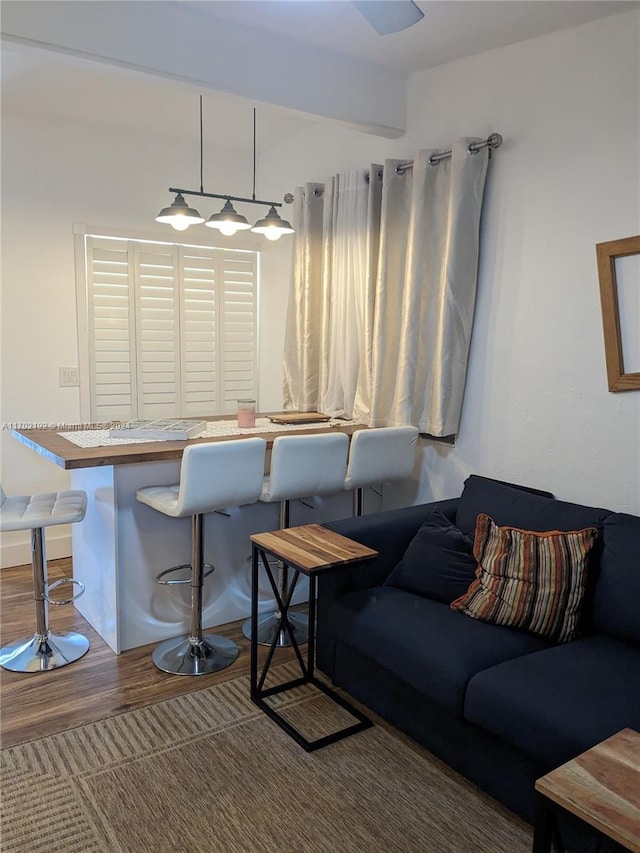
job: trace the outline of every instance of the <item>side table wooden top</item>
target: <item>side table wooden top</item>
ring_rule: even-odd
[[[538,792],[634,853],[640,853],[640,733],[626,728],[537,780],[535,786]]]
[[[377,556],[378,552],[318,524],[311,524],[301,526],[251,535],[250,539],[254,544],[276,556],[306,574],[316,573],[334,568],[338,566]]]

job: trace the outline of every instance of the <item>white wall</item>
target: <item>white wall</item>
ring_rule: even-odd
[[[58,366],[78,366],[75,269],[72,227],[76,222],[171,240],[179,239],[215,245],[216,233],[200,226],[182,235],[153,221],[157,211],[173,199],[166,191],[169,186],[199,187],[199,143],[188,145],[118,130],[107,132],[88,125],[73,125],[14,114],[2,114],[2,362],[0,455],[2,484],[9,495],[69,488],[69,474],[12,439],[10,423],[79,423],[81,414],[78,388],[59,388]],[[217,238],[217,245],[258,248],[263,252],[264,295],[262,320],[259,331],[260,405],[265,411],[279,408],[281,399],[280,375],[284,290],[269,282],[269,253],[272,245],[253,234],[247,238],[239,234],[232,238]],[[249,196],[251,184],[250,158],[210,148],[205,153],[205,189]],[[2,565],[29,562],[26,532],[2,536]],[[69,528],[50,529],[47,536],[50,558],[70,554]],[[208,216],[222,207],[222,200],[197,200],[201,213]],[[237,205],[248,218],[266,214],[266,208]],[[274,198],[280,198],[287,187],[283,186]]]
[[[560,498],[640,513],[640,392],[610,394],[607,386],[595,243],[640,233],[640,117],[637,110],[640,81],[640,15],[634,12],[517,45],[421,75],[412,81],[412,135],[427,134],[434,118],[441,131],[455,136],[468,127],[501,131],[507,141],[495,156],[487,199],[479,296],[460,441],[450,455],[429,448],[426,463],[433,490],[453,491],[469,470],[547,488]]]
[[[410,82],[408,134],[403,139],[392,141],[323,124],[261,158],[261,195],[276,198],[306,180],[320,180],[334,172],[391,156],[410,157],[418,147],[448,146],[455,136],[502,132],[506,143],[495,153],[487,188],[477,311],[460,436],[454,448],[424,442],[418,488],[403,497],[415,501],[457,495],[468,472],[475,472],[549,489],[561,498],[640,513],[640,392],[608,393],[594,243],[640,233],[640,13],[636,11],[466,59],[414,75]],[[167,201],[168,185],[197,186],[197,150],[173,142],[4,114],[2,130],[2,422],[71,422],[79,420],[78,390],[58,388],[58,365],[77,364],[72,225],[75,221],[153,233],[153,216]],[[264,252],[261,338],[261,407],[268,410],[280,407],[282,339],[288,287],[290,244],[282,241]],[[66,487],[67,474],[17,443],[4,428],[0,436],[2,478],[7,492],[29,492]],[[247,185],[246,162],[208,152],[206,183],[211,192]]]
[[[473,472],[549,489],[559,498],[640,513],[640,392],[608,393],[594,244],[640,233],[640,13],[635,11],[472,57],[414,75],[410,80],[408,134],[392,143],[338,130],[316,131],[279,152],[280,163],[271,158],[268,171],[275,180],[279,171],[291,181],[320,180],[338,169],[364,164],[384,156],[411,156],[417,148],[446,147],[457,137],[501,132],[506,140],[492,160],[486,193],[477,308],[461,430],[455,448],[424,442],[419,487],[401,498],[417,501],[459,495],[464,477]]]

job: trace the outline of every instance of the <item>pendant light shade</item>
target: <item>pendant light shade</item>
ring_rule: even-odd
[[[246,217],[236,212],[230,200],[226,200],[225,204],[220,212],[211,216],[205,223],[206,227],[217,228],[224,236],[231,236],[240,230],[246,230],[252,228]]]
[[[189,207],[181,193],[177,193],[174,202],[168,207],[162,209],[156,217],[156,221],[171,225],[175,230],[182,231],[186,230],[190,225],[203,223],[204,219],[196,209]]]
[[[283,234],[294,233],[294,230],[288,221],[282,219],[279,215],[274,205],[272,205],[267,215],[256,223],[251,230],[254,232],[262,234],[270,241],[274,241],[280,238]]]

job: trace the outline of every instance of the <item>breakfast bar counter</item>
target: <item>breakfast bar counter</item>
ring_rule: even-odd
[[[108,439],[108,430],[93,430],[13,429],[13,437],[51,462],[70,471],[72,489],[84,490],[89,497],[85,521],[72,527],[73,577],[85,584],[85,592],[74,605],[116,654],[188,631],[190,608],[189,585],[174,587],[171,594],[154,580],[160,571],[189,561],[191,528],[189,518],[171,519],[171,523],[136,499],[136,489],[150,485],[168,485],[179,482],[182,452],[188,444],[260,436],[271,446],[277,435],[321,433],[331,430],[351,434],[365,425],[333,420],[325,424],[278,426],[259,414],[255,429],[237,429],[235,416],[205,418],[211,430],[228,430],[230,435],[203,434],[185,441],[139,441],[126,443]],[[209,628],[249,616],[251,595],[250,534],[278,528],[278,510],[273,504],[258,503],[229,510],[228,514],[210,513],[205,518],[205,560],[217,568],[206,581],[203,596],[203,625]],[[298,501],[292,509],[292,525],[333,520],[351,515],[351,496],[346,493],[324,498],[311,498],[314,512]],[[274,604],[266,579],[260,593],[266,610]],[[295,599],[305,600],[306,589],[301,589]],[[87,446],[105,440],[106,444]]]
[[[260,424],[269,419],[269,414],[257,416],[256,429],[239,429],[228,435],[200,436],[184,441],[139,441],[127,443],[120,442],[109,445],[85,446],[75,443],[65,436],[72,433],[108,432],[108,430],[89,430],[66,427],[66,431],[49,428],[45,429],[12,429],[12,436],[25,445],[60,467],[69,470],[116,465],[121,465],[174,460],[181,458],[184,448],[190,443],[231,440],[243,437],[260,437],[266,439],[269,448],[278,435],[324,433],[327,429],[343,432],[349,435],[359,429],[365,428],[363,424],[345,423],[336,420],[320,425],[293,425],[286,429],[273,424],[266,431],[261,431]],[[236,416],[210,416],[204,419],[209,423],[226,422],[235,424]]]

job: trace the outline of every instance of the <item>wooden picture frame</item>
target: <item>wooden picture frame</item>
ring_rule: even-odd
[[[620,312],[616,274],[616,259],[640,254],[640,235],[597,244],[596,251],[601,300],[607,373],[609,390],[613,392],[633,390],[640,390],[640,372],[625,372],[624,365]]]

